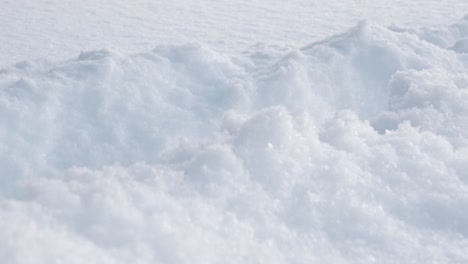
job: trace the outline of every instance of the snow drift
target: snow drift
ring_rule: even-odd
[[[279,56],[255,50],[244,56],[224,56],[202,45],[162,46],[148,52],[130,55],[105,50],[80,53],[79,58],[59,63],[27,61],[0,70],[0,164],[2,185],[0,189],[0,258],[2,263],[312,263],[415,262],[459,263],[468,261],[468,212],[462,209],[468,207],[468,58],[467,51],[468,17],[448,27],[412,29],[382,27],[362,22],[349,31]]]

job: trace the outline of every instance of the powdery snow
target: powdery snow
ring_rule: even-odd
[[[59,62],[32,60],[4,67],[0,71],[0,161],[2,183],[0,187],[0,263],[383,263],[468,263],[468,176],[468,85],[466,41],[468,37],[468,16],[450,25],[431,27],[386,27],[363,21],[347,31],[299,48],[289,46],[249,50],[243,53],[224,53],[203,44],[161,45],[150,51],[130,54],[112,50],[85,51],[75,58]]]

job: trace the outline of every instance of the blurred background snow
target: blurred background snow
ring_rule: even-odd
[[[296,48],[346,30],[361,20],[367,19],[383,26],[395,25],[414,26],[434,26],[451,23],[464,16],[468,9],[468,2],[460,0],[420,0],[416,1],[386,0],[377,1],[363,0],[336,1],[322,0],[309,1],[305,0],[282,1],[278,0],[238,0],[234,1],[184,0],[163,1],[158,0],[3,0],[0,9],[0,24],[2,45],[0,45],[0,66],[12,64],[23,60],[38,59],[67,59],[82,51],[109,48],[132,53],[151,49],[160,44],[176,44],[198,42],[208,45],[213,49],[225,53],[236,53],[262,47],[281,48],[288,46]]]

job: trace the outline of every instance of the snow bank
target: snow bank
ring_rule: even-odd
[[[381,27],[362,22],[349,31],[279,56],[254,52],[248,56],[225,56],[200,45],[162,46],[142,54],[126,55],[106,50],[81,53],[78,58],[60,63],[25,62],[0,70],[0,162],[2,184],[0,195],[0,258],[2,263],[289,263],[366,263],[371,262],[458,263],[468,261],[468,213],[461,209],[468,206],[468,77],[466,69],[465,42],[468,20],[464,19],[453,26],[441,29],[438,42],[432,41],[437,34],[423,29],[407,30]]]

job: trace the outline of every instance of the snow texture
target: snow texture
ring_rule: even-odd
[[[135,53],[104,50],[82,52],[76,58],[61,61],[31,60],[3,67],[0,71],[0,263],[468,263],[468,118],[468,16],[451,25],[431,27],[387,27],[365,21],[344,32],[299,48],[287,47],[271,50],[254,49],[239,54],[224,53],[203,44],[160,45],[150,51]]]

